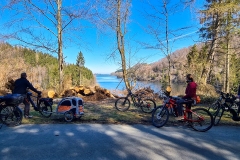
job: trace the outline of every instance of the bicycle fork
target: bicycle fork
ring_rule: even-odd
[[[162,109],[164,109],[164,107],[160,108],[159,109],[159,110],[157,114],[157,119],[159,120],[165,115],[166,111]]]

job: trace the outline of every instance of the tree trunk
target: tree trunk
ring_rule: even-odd
[[[59,92],[60,94],[63,89],[62,87],[63,85],[63,67],[64,63],[63,59],[62,44],[62,18],[61,14],[62,4],[62,0],[57,0],[58,11],[57,12],[57,23],[58,39],[58,54],[59,70]]]
[[[208,77],[210,76],[209,74],[211,73],[211,69],[213,64],[213,60],[215,55],[215,51],[217,40],[218,35],[219,31],[218,32],[219,28],[219,18],[217,14],[216,21],[215,20],[214,24],[213,39],[212,37],[210,48],[206,62],[206,64],[203,69],[202,72],[201,78],[203,83],[206,85],[207,83]]]
[[[229,34],[227,34],[227,49],[225,63],[225,84],[224,82],[225,85],[224,90],[225,88],[225,92],[229,93],[229,75],[230,61],[230,55],[229,57],[230,53],[230,50],[229,52],[230,46],[229,41],[228,37],[229,39]]]
[[[122,65],[123,79],[125,83],[126,88],[130,89],[130,85],[128,79],[127,69],[126,64],[125,52],[124,43],[124,33],[122,33],[121,22],[122,24],[121,19],[121,0],[118,0],[117,3],[118,3],[117,8],[117,26],[116,30],[118,47],[119,54],[120,53]]]

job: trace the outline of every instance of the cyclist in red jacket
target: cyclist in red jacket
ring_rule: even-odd
[[[188,74],[186,78],[187,78],[187,82],[188,84],[186,89],[185,92],[186,95],[183,97],[184,99],[189,98],[196,98],[196,93],[197,85],[194,81],[191,75],[192,74]]]
[[[178,106],[177,105],[178,111],[178,117],[175,119],[179,120],[183,119],[183,105],[187,100],[192,99],[196,99],[197,95],[196,97],[197,84],[194,81],[191,74],[188,74],[186,77],[187,82],[186,80],[187,84],[188,82],[185,92],[185,96],[178,100],[177,102]]]

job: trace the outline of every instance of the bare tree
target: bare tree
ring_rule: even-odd
[[[64,76],[63,73],[64,65],[64,61],[63,48],[67,45],[67,41],[77,37],[75,36],[79,30],[80,27],[79,24],[74,23],[74,21],[81,20],[83,17],[86,18],[90,7],[90,5],[83,5],[78,1],[72,1],[64,4],[68,6],[63,6],[63,0],[45,0],[41,1],[33,0],[5,0],[2,4],[1,9],[2,13],[8,14],[12,15],[5,24],[4,29],[9,29],[5,34],[1,33],[1,38],[5,38],[5,40],[9,40],[13,39],[18,41],[18,45],[29,47],[42,51],[51,53],[55,53],[58,55],[59,67],[59,91],[63,90],[62,89]]]
[[[103,0],[98,0],[98,5],[97,12],[99,16],[97,17],[103,22],[104,26],[108,26],[109,27],[116,33],[117,50],[120,56],[121,60],[121,67],[123,74],[123,79],[125,83],[126,88],[131,88],[129,80],[128,70],[127,69],[126,54],[126,50],[125,46],[126,44],[125,40],[127,32],[127,25],[130,13],[130,4],[131,6],[130,0],[111,0],[107,1]],[[111,54],[115,54],[115,51],[114,53]]]
[[[164,54],[166,57],[168,62],[167,77],[167,81],[169,86],[171,86],[171,69],[174,67],[174,63],[171,56],[173,44],[182,34],[182,32],[189,28],[188,26],[178,28],[173,30],[169,24],[170,23],[169,21],[170,17],[178,11],[180,11],[179,9],[180,3],[172,3],[171,4],[169,0],[162,0],[162,2],[160,2],[153,4],[152,1],[146,0],[148,5],[152,9],[145,10],[144,14],[149,22],[148,23],[148,27],[145,29],[147,33],[153,36],[157,43],[157,44],[154,45],[147,42],[142,42],[143,45],[148,48],[152,49],[156,49],[160,51],[160,54]]]

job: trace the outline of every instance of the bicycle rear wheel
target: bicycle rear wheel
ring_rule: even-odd
[[[40,101],[39,107],[39,111],[41,115],[47,118],[49,118],[52,114],[52,105],[47,102],[42,101],[41,103]]]
[[[115,103],[115,106],[117,110],[122,111],[127,111],[130,107],[130,103],[129,99],[125,97],[120,97],[122,98],[117,99]]]
[[[152,123],[154,126],[159,128],[165,125],[167,122],[169,118],[169,113],[168,108],[167,108],[164,106],[159,106],[153,110],[152,115]]]
[[[141,110],[146,113],[152,113],[152,111],[156,108],[156,104],[154,100],[150,99],[144,99],[141,103]]]
[[[192,116],[191,114],[192,119],[191,124],[193,129],[197,131],[204,132],[210,129],[213,125],[213,117],[211,113],[207,110],[203,108],[196,108],[192,110]]]
[[[0,113],[1,121],[4,124],[10,126],[16,126],[21,124],[22,120],[23,117],[22,112],[20,108],[15,106],[3,106],[5,107],[1,107]]]
[[[221,107],[219,108],[218,109],[213,115],[214,123],[215,127],[216,126],[218,125],[224,112],[223,108]]]

